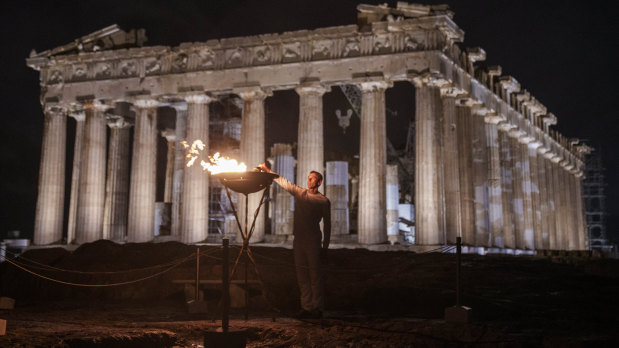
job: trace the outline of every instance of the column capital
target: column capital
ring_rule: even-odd
[[[167,128],[161,131],[161,136],[165,138],[169,142],[175,142],[176,140],[176,131],[173,129]]]
[[[179,93],[178,96],[183,99],[189,104],[207,104],[213,101],[214,99],[212,96],[208,95],[204,92],[182,92],[184,93]]]
[[[465,90],[455,87],[451,84],[447,84],[440,88],[441,96],[441,97],[446,98],[444,97],[459,98],[464,98],[468,96],[468,94]]]
[[[464,107],[477,108],[484,104],[480,101],[474,98],[466,97],[468,98],[460,98],[456,99],[456,105]]]
[[[535,138],[525,132],[522,132],[522,134],[520,138],[518,138],[518,141],[522,144],[530,145],[530,144],[536,140]]]
[[[427,73],[429,74],[424,74],[420,76],[416,76],[412,77],[412,81],[414,85],[418,88],[424,86],[431,86],[440,88],[451,84],[451,82],[441,75],[436,73]]]
[[[526,135],[526,133],[520,129],[514,126],[514,127],[509,130],[508,132],[508,136],[512,138],[514,138],[518,140],[522,138]]]
[[[528,147],[535,150],[541,147],[542,145],[542,143],[535,139],[534,140],[528,143]]]
[[[502,115],[491,109],[485,107],[481,107],[474,110],[474,115],[484,117],[484,122],[488,124],[492,124],[497,125],[502,122],[506,120],[506,117]]]
[[[76,98],[78,102],[84,110],[95,109],[93,110],[104,112],[112,108],[112,106],[107,102],[97,99],[93,96],[84,96]],[[79,106],[76,107],[79,108]]]
[[[374,92],[379,91],[384,91],[388,88],[392,86],[392,82],[384,80],[376,80],[374,81],[365,81],[357,83],[357,85],[360,89],[362,93]]]
[[[537,148],[537,152],[538,154],[543,156],[546,157],[546,153],[547,153],[551,150],[543,144],[541,146]]]
[[[557,124],[557,120],[556,116],[552,113],[547,113],[547,114],[542,116],[543,122],[547,127],[552,125],[556,125]]]
[[[552,162],[556,164],[560,164],[558,163],[561,162],[563,158],[559,155],[555,153],[552,153],[552,157],[550,158],[551,162]]]
[[[78,122],[82,122],[85,121],[85,114],[84,110],[73,110],[68,113],[68,115],[73,118]]]
[[[503,76],[499,77],[499,79],[498,83],[501,87],[503,89],[509,92],[510,93],[519,92],[521,88],[521,87],[518,81],[514,78],[512,76],[506,75],[507,76]]]
[[[304,82],[297,86],[294,90],[300,95],[305,95],[312,94],[320,96],[330,91],[330,87],[324,85],[319,82]]]
[[[159,106],[160,102],[153,97],[149,96],[146,96],[142,97],[138,97],[132,100],[133,106],[134,106],[141,109],[144,108],[155,108]]]
[[[513,129],[517,128],[518,127],[508,122],[502,122],[498,124],[498,129],[501,131],[508,133]]]
[[[107,124],[110,128],[117,129],[129,127],[133,126],[132,125],[131,123],[127,121],[127,118],[122,116],[110,114],[106,115],[107,120]]]
[[[272,95],[272,91],[268,91],[258,86],[254,86],[252,87],[239,87],[234,89],[234,93],[240,96],[244,101],[259,100],[263,100],[267,97]]]
[[[555,155],[552,151],[553,150],[549,148],[548,151],[546,151],[543,155],[545,158],[551,161],[553,160],[551,159],[553,159]]]
[[[55,116],[66,115],[68,110],[68,109],[65,104],[55,103],[46,103],[44,106],[44,112],[46,115]]]

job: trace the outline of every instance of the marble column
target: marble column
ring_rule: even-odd
[[[565,193],[566,203],[565,211],[566,215],[566,219],[568,239],[568,250],[578,250],[579,244],[577,233],[577,228],[575,203],[575,189],[571,171],[574,167],[571,162],[570,153],[565,154],[566,160],[560,163],[563,167],[562,176],[563,174],[563,185]]]
[[[471,119],[470,128],[471,126],[472,165],[472,175],[474,198],[475,226],[475,246],[488,247],[492,245],[490,231],[488,209],[489,205],[488,188],[488,176],[489,172],[488,155],[488,148],[485,125],[485,116],[486,109],[481,108],[477,111]]]
[[[473,118],[472,109],[474,106],[472,99],[461,99],[458,104],[461,105],[456,108],[457,116],[457,123],[456,123],[459,154],[459,178],[460,196],[461,216],[462,244],[470,246],[475,245],[475,216],[474,201],[473,178],[472,141],[471,127],[470,126]]]
[[[108,124],[110,131],[106,191],[104,209],[103,238],[112,240],[116,242],[124,242],[127,234],[127,226],[129,191],[129,161],[130,129],[131,125],[121,116],[108,117]]]
[[[458,136],[458,126],[456,110],[456,97],[463,92],[452,88],[441,89],[442,99],[442,116],[443,120],[441,129],[443,178],[444,178],[443,188],[444,194],[444,215],[447,243],[456,244],[456,237],[462,236],[461,221],[460,183],[459,179],[460,171],[460,166]]]
[[[173,197],[173,180],[174,172],[176,140],[176,134],[175,130],[171,129],[166,129],[160,133],[166,139],[167,143],[166,170],[165,174],[164,197],[164,203],[172,203]]]
[[[536,140],[528,144],[529,168],[529,173],[531,192],[531,198],[532,220],[534,235],[534,245],[535,249],[543,250],[543,234],[546,232],[542,230],[542,224],[540,196],[540,192],[539,188],[540,184],[537,161],[537,150],[542,144]]]
[[[348,162],[343,161],[326,162],[326,173],[325,177],[326,191],[326,195],[329,199],[331,203],[331,231],[332,235],[341,235],[349,233],[349,220],[348,197],[349,193],[348,186]]]
[[[518,139],[520,143],[520,148],[519,159],[521,164],[520,168],[521,172],[521,179],[523,203],[524,231],[522,242],[522,249],[535,250],[535,237],[533,215],[533,205],[531,191],[532,191],[531,180],[531,171],[529,157],[529,145],[532,140],[529,136],[525,136]]]
[[[553,168],[551,159],[553,158],[553,154],[551,150],[548,150],[544,155],[544,160],[546,183],[548,218],[548,248],[551,250],[555,250],[559,249],[557,244],[556,217],[555,189],[554,182]]]
[[[539,195],[539,209],[541,221],[540,227],[541,229],[541,244],[536,244],[536,249],[541,250],[550,250],[550,220],[548,190],[545,161],[547,161],[544,155],[549,149],[541,145],[537,150],[537,171]]]
[[[80,172],[77,215],[76,234],[75,240],[79,244],[95,241],[103,237],[103,219],[105,195],[106,153],[106,119],[104,113],[109,107],[94,100],[84,101],[85,118],[85,129]]]
[[[329,90],[318,83],[305,83],[300,85],[295,89],[299,96],[299,104],[300,108],[299,112],[298,133],[297,164],[297,182],[304,186],[310,171],[317,171],[324,175],[324,150],[323,127],[323,95]],[[324,185],[320,186],[319,191],[325,193]]]
[[[554,189],[555,214],[556,228],[556,245],[558,250],[567,250],[567,240],[565,215],[564,213],[565,207],[564,186],[561,180],[562,176],[561,171],[563,171],[562,167],[558,163],[563,159],[558,155],[556,153],[552,160],[553,187]]]
[[[385,90],[390,86],[385,80],[359,83],[362,94],[361,116],[360,153],[359,201],[358,218],[358,243],[363,244],[377,244],[387,241],[386,220],[386,162],[387,158],[386,143]]]
[[[498,124],[504,121],[504,117],[492,113],[484,115],[487,152],[488,157],[487,174],[488,204],[489,234],[491,246],[501,248],[505,248],[505,239],[503,227],[504,226],[503,215],[503,200],[502,193],[500,152],[498,130]]]
[[[39,174],[39,182],[35,216],[33,244],[38,245],[43,245],[60,242],[62,238],[63,223],[65,174],[66,122],[66,109],[58,105],[47,104],[44,108],[44,119],[42,149]]]
[[[84,111],[80,109],[80,110],[70,114],[76,121],[74,150],[71,185],[68,222],[67,229],[67,240],[66,238],[67,245],[73,243],[76,233],[79,186],[81,162],[85,125],[85,115]]]
[[[186,140],[187,124],[187,107],[186,103],[176,103],[172,105],[176,111],[176,120],[175,129],[176,141],[174,159],[174,169],[172,195],[171,220],[171,235],[179,239],[180,241],[181,225],[182,221],[181,212],[183,186],[184,172],[186,165],[185,150],[181,142]]]
[[[501,182],[501,197],[502,203],[503,225],[504,248],[512,249],[516,248],[516,239],[513,218],[514,220],[513,193],[513,163],[511,149],[511,142],[508,134],[514,127],[507,123],[501,123],[499,126],[498,138],[499,138]]]
[[[398,171],[398,165],[386,165],[386,212],[387,234],[389,242],[393,244],[400,241],[399,238],[399,194]]]
[[[195,163],[192,167],[185,167],[184,173],[181,212],[182,221],[180,239],[184,243],[196,243],[206,240],[208,236],[209,218],[209,174],[203,170],[199,163]],[[209,138],[209,104],[213,99],[202,92],[183,96],[187,102],[187,122],[186,127],[187,131],[186,136],[187,141],[190,145],[197,140],[201,140],[206,146],[202,153],[210,155]]]
[[[415,85],[415,99],[416,103],[415,118],[415,199],[415,243],[422,245],[431,245],[442,244],[445,240],[441,213],[443,204],[442,189],[440,185],[439,161],[440,157],[439,137],[441,130],[440,117],[442,113],[442,103],[440,93],[440,82],[427,78],[415,78],[413,81]]]
[[[265,146],[265,124],[264,101],[268,95],[265,91],[257,87],[249,87],[238,91],[239,96],[244,100],[243,109],[241,131],[240,151],[241,161],[245,163],[250,170],[266,160]],[[254,243],[263,241],[265,232],[265,208],[261,207],[260,212],[255,221],[255,226],[252,237],[249,242]],[[255,212],[259,205],[262,193],[258,194],[250,194],[248,197],[248,216],[247,220],[248,226],[248,231],[251,226]],[[238,200],[239,218],[243,226],[246,220],[245,213],[246,196],[242,194],[238,194]],[[237,234],[237,240],[242,242],[240,231]]]
[[[274,235],[283,235],[285,236],[293,234],[294,210],[294,198],[280,186],[276,184],[271,186],[274,203],[270,206],[272,207],[271,222],[271,233]],[[290,144],[274,144],[271,151],[271,155],[273,158],[273,171],[286,178],[292,183],[294,183],[295,160],[292,154],[292,149]]]
[[[127,242],[136,243],[152,241],[154,237],[154,229],[156,186],[157,120],[157,108],[159,104],[156,100],[144,98],[135,100],[136,112],[130,180],[129,207]]]
[[[509,132],[510,142],[510,151],[512,159],[513,188],[512,201],[512,205],[513,211],[512,216],[514,228],[515,242],[515,248],[520,249],[525,249],[524,196],[524,185],[522,155],[521,145],[518,140],[521,135],[521,131],[514,129]]]

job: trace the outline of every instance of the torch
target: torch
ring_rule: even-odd
[[[249,248],[249,241],[254,231],[255,223],[268,191],[267,189],[278,175],[262,171],[258,168],[251,171],[247,171],[247,166],[243,163],[239,163],[235,160],[216,153],[214,156],[208,156],[208,161],[202,160],[200,163],[204,170],[208,170],[213,177],[217,178],[224,187],[240,232],[243,240],[243,244],[228,279],[232,278],[242,254],[246,253],[245,266],[245,293],[246,297],[245,308],[245,319],[248,320],[248,315],[249,291],[247,273],[247,260],[251,261],[258,276],[260,278],[254,259]],[[190,147],[185,141],[183,144],[187,150],[187,166],[191,166],[196,162],[202,150],[206,147],[202,141],[196,140]],[[245,217],[244,226],[242,225],[231,197],[230,190],[245,195]],[[249,200],[249,194],[260,192],[263,191],[260,202],[254,213],[251,225],[248,224],[249,220],[248,210]],[[227,327],[223,329],[227,332]]]

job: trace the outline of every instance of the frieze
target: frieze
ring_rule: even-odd
[[[256,65],[261,65],[271,63],[272,59],[272,51],[270,47],[268,46],[258,46],[253,48],[253,52],[252,56],[253,58],[252,63]]]
[[[346,57],[355,57],[360,55],[360,46],[359,39],[357,38],[347,38],[344,47],[343,52],[343,56]]]
[[[245,49],[241,47],[238,47],[238,48],[225,51],[226,63],[226,67],[238,67],[243,65],[245,56]]]
[[[27,60],[33,68],[58,65],[68,68],[65,74],[62,69],[52,78],[53,72],[49,73],[46,83],[51,85],[61,83],[61,76],[72,81],[97,80],[132,77],[139,77],[194,71],[219,69],[331,59],[379,54],[386,54],[431,49],[434,45],[425,41],[438,39],[429,35],[441,36],[440,32],[414,27],[409,19],[402,22],[391,22],[386,26],[375,25],[381,30],[366,32],[358,32],[355,25],[317,29],[312,31],[304,30],[293,32],[217,40],[210,40],[205,43],[184,43],[175,48],[160,46],[135,48],[119,50],[83,53],[79,57],[69,55],[50,58],[43,63],[39,57]],[[434,18],[432,22],[441,22],[441,18]],[[446,26],[451,29],[452,24]]]
[[[186,70],[187,68],[188,62],[188,58],[187,54],[183,53],[181,53],[172,58],[172,71],[175,72],[182,72]]]
[[[412,51],[419,50],[423,49],[423,44],[420,43],[416,38],[411,35],[406,35],[404,39],[404,50],[407,51]]]
[[[391,40],[390,35],[379,35],[374,37],[373,49],[375,53],[389,53],[391,50]]]
[[[128,60],[130,61],[122,61],[119,66],[119,76],[122,77],[133,77],[137,75],[137,65],[136,61],[132,60]]]
[[[329,58],[331,50],[332,50],[333,42],[330,40],[317,40],[312,42],[312,57],[316,59],[324,59]]]
[[[72,71],[71,80],[74,81],[81,81],[86,79],[87,77],[87,68],[86,64],[80,64],[78,65],[73,65],[72,67]]]
[[[144,64],[145,75],[156,75],[160,73],[161,71],[161,65],[160,58],[158,57],[156,58],[146,58]]]
[[[300,59],[301,55],[301,43],[299,42],[295,42],[293,43],[285,44],[282,46],[283,54],[283,62],[288,62],[297,61]]]
[[[103,79],[110,78],[112,75],[112,69],[111,64],[107,63],[99,63],[95,65],[95,78],[99,79]]]
[[[215,63],[215,54],[212,49],[206,48],[199,51],[198,50],[197,57],[197,69],[210,69],[214,67]]]
[[[53,69],[55,70],[50,70],[48,74],[47,84],[49,85],[62,84],[64,80],[62,72],[59,70],[57,70]]]

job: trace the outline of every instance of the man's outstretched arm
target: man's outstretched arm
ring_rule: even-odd
[[[278,177],[274,179],[274,181],[287,191],[294,196],[298,196],[303,190],[302,188],[296,185],[291,183],[287,179],[275,172],[270,170],[265,164],[266,163],[261,163],[258,167],[262,170],[268,173],[270,173],[278,175]]]

